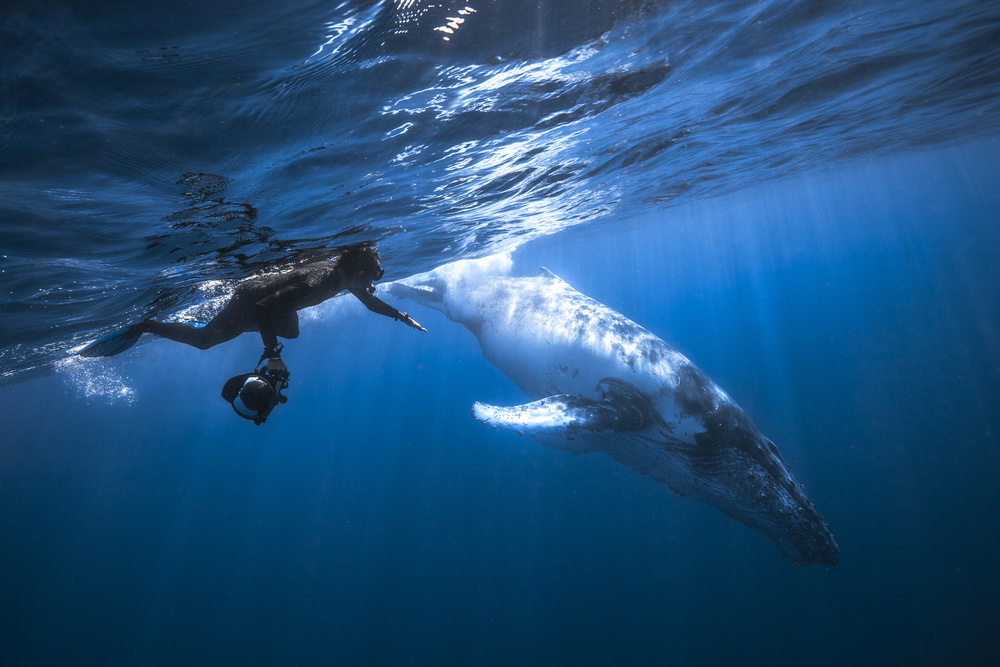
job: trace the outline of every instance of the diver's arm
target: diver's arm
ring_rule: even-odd
[[[273,326],[274,308],[263,307],[258,302],[257,307],[259,330],[264,346],[264,351],[261,360],[267,359],[264,367],[277,377],[287,379],[289,375],[287,368],[280,356],[282,346],[278,343],[276,334]]]
[[[268,358],[280,358],[277,338],[275,333],[272,330],[261,327],[260,333],[265,349],[265,356]]]
[[[398,320],[415,329],[426,332],[426,329],[406,314],[391,306],[364,289],[352,289],[348,290],[365,305],[372,312]]]
[[[295,283],[273,293],[255,304],[255,312],[259,332],[265,347],[265,355],[269,358],[280,359],[277,335],[282,318],[287,318],[289,309],[294,313],[296,304],[312,289],[310,285],[303,283]]]

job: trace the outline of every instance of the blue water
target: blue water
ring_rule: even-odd
[[[15,4],[0,10],[0,310],[0,583],[3,664],[767,664],[995,664],[1000,622],[1000,506],[1000,8],[994,2],[849,2],[679,3],[481,2],[428,4],[392,3]],[[256,363],[261,342],[249,335],[203,353],[161,339],[105,361],[74,357],[82,343],[146,316],[204,315],[241,279],[258,270],[357,241],[377,241],[388,281],[461,258],[512,248],[525,273],[543,264],[579,290],[642,324],[689,357],[733,397],[777,446],[834,533],[842,552],[838,567],[795,567],[764,535],[596,454],[577,456],[482,426],[468,414],[474,400],[511,406],[525,397],[484,359],[473,335],[438,314],[402,303],[430,332],[422,335],[339,297],[308,313],[283,355],[292,373],[289,400],[260,428],[238,419],[218,395],[224,381]]]

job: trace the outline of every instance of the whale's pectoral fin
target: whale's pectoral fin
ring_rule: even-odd
[[[559,434],[569,439],[588,433],[629,431],[642,429],[651,423],[649,400],[630,384],[609,378],[602,381],[599,387],[603,398],[596,399],[564,394],[550,396],[531,403],[510,407],[500,407],[477,402],[473,407],[473,416],[487,425],[513,430],[521,434]]]
[[[513,430],[521,434],[537,435],[544,434],[557,434],[571,439],[582,433],[613,430],[618,417],[615,410],[604,402],[573,395],[555,395],[527,404],[509,407],[494,406],[478,402],[473,405],[473,416],[487,425]]]

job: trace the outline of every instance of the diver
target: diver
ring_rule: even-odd
[[[287,385],[289,373],[280,356],[282,346],[276,338],[294,339],[300,334],[297,311],[322,303],[346,289],[373,312],[399,321],[419,331],[427,330],[407,315],[376,297],[374,284],[384,273],[375,247],[367,245],[344,248],[328,261],[308,263],[286,272],[266,275],[247,280],[238,286],[227,305],[204,326],[175,322],[164,322],[151,319],[131,326],[124,331],[99,339],[79,352],[83,357],[103,357],[116,355],[131,347],[143,333],[150,333],[204,350],[233,339],[245,332],[259,332],[264,345],[264,351],[254,371],[230,379],[223,391],[223,396],[242,417],[262,423],[273,408],[287,399],[280,393]]]

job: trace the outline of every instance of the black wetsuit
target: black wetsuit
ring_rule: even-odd
[[[226,306],[202,328],[183,323],[148,320],[130,328],[129,334],[151,333],[204,350],[228,341],[246,332],[259,332],[265,346],[265,353],[272,352],[277,358],[277,337],[293,339],[299,336],[298,310],[320,304],[345,290],[349,291],[371,311],[400,321],[418,330],[426,330],[408,316],[374,296],[373,282],[382,276],[377,254],[370,248],[352,248],[329,260],[305,265],[286,272],[250,279],[239,286]]]

